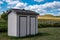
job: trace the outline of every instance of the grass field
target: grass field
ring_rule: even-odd
[[[39,28],[39,34],[35,36],[28,37],[22,38],[20,38],[8,37],[6,32],[4,33],[0,33],[0,40],[60,40],[60,28]]]
[[[55,20],[59,21],[60,19],[60,17],[55,17],[57,16],[52,17],[48,16],[38,16],[38,19],[41,19],[39,20],[44,19],[51,20]]]

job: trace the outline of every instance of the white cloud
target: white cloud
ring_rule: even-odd
[[[3,4],[2,0],[1,2],[0,0],[0,4]]]
[[[58,9],[59,10],[60,12],[60,9]]]
[[[13,1],[11,0],[2,0],[8,2]]]
[[[8,8],[12,8],[13,7],[18,3],[20,3],[19,0],[2,0],[4,1],[8,4],[7,7]]]
[[[33,1],[40,2],[45,1],[43,0],[35,0]]]
[[[2,0],[8,3],[7,9],[8,8],[17,8],[22,9],[26,7],[27,5],[27,3],[20,2],[19,0]]]
[[[27,5],[27,3],[25,3],[19,2],[19,4],[18,2],[14,8],[24,9]]]
[[[12,1],[7,4],[12,4],[13,5],[18,3],[20,1]]]
[[[19,1],[17,0],[4,0],[3,1],[8,2],[15,1]]]
[[[11,5],[15,4],[19,2],[19,0],[2,0],[8,3],[10,5]]]
[[[41,14],[50,14],[55,15],[54,11],[55,13],[56,11],[56,15],[59,9],[60,11],[60,2],[56,1],[53,2],[45,3],[46,4],[34,5],[30,5],[26,7],[25,8],[25,9],[30,10],[36,11],[37,12]]]

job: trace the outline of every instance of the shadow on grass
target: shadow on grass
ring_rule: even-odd
[[[24,37],[10,37],[8,38],[14,39],[18,39],[27,38],[31,38],[36,37],[47,36],[51,34],[48,33],[39,33],[35,35],[32,35]]]

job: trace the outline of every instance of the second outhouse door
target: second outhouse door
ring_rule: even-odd
[[[26,33],[27,21],[27,17],[25,16],[20,16],[19,19],[19,35],[22,36],[26,36],[27,33]]]
[[[34,35],[36,30],[36,29],[35,25],[36,27],[35,22],[35,17],[30,17],[30,23],[31,31],[31,35]]]

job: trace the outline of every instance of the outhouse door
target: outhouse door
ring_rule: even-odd
[[[26,29],[27,31],[27,17],[25,16],[20,16],[19,19],[19,35],[22,36],[26,36],[27,32]]]
[[[30,23],[31,31],[31,35],[34,35],[36,31],[36,18],[33,16],[31,16],[30,19]]]

